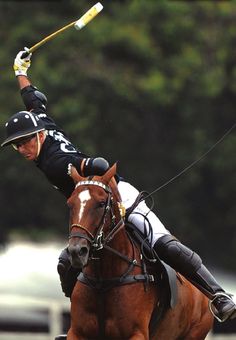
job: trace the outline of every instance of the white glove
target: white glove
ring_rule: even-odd
[[[22,75],[27,76],[27,71],[30,66],[31,62],[30,57],[31,59],[32,53],[28,53],[29,49],[25,47],[24,50],[19,52],[16,57],[14,61],[14,65],[13,67],[16,76]],[[22,58],[22,54],[23,56],[24,54],[28,54],[27,55]]]

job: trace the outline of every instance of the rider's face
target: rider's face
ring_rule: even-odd
[[[13,146],[25,159],[30,160],[35,160],[38,156],[38,144],[39,142],[41,147],[41,133],[39,133],[39,140],[37,139],[37,135],[29,136],[29,137],[14,143]]]

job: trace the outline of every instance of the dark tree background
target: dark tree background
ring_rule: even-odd
[[[33,83],[48,96],[48,112],[67,133],[78,148],[92,156],[102,155],[112,162],[118,161],[120,173],[141,190],[152,191],[177,174],[211,148],[235,122],[236,92],[236,27],[236,3],[228,1],[169,1],[143,0],[103,1],[104,11],[80,32],[71,28],[34,52],[32,64],[28,74]],[[208,263],[229,270],[235,270],[236,245],[235,175],[236,163],[235,152],[236,138],[234,129],[221,143],[191,169],[154,195],[155,211],[168,229],[185,243],[197,250]],[[0,182],[1,196],[0,242],[4,242],[18,234],[36,240],[49,239],[53,237],[67,237],[68,214],[65,199],[52,188],[37,168],[31,163],[24,160],[10,148],[1,149],[0,159],[1,175]],[[4,139],[4,125],[9,116],[24,108],[19,93],[12,66],[16,53],[25,46],[30,47],[49,34],[79,17],[96,2],[86,0],[74,1],[63,0],[59,1],[0,1],[1,43],[0,55],[1,75],[0,101],[1,105],[0,126],[1,139]]]

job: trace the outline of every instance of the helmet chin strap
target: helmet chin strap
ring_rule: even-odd
[[[45,140],[47,135],[47,131],[43,130],[45,131],[41,131],[36,133],[37,143],[37,152],[36,157],[37,159],[39,155],[41,150],[42,144],[43,144]],[[42,132],[43,134],[43,139],[42,143],[40,142],[39,133]]]
[[[39,132],[36,133],[37,141],[37,151],[36,158],[38,158],[41,148],[41,145],[39,137]]]

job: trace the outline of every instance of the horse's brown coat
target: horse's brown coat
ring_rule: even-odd
[[[71,327],[67,335],[67,340],[97,339],[106,340],[123,340],[130,339],[134,340],[149,339],[149,332],[148,328],[152,312],[159,299],[157,286],[150,285],[148,291],[144,291],[144,283],[129,284],[115,287],[103,293],[89,287],[77,280],[71,299]],[[182,283],[178,279],[178,305],[173,309],[169,309],[159,324],[155,334],[152,339],[165,340],[204,340],[213,323],[213,318],[208,309],[208,299],[187,280],[183,278]],[[98,208],[98,202],[106,199],[108,194],[101,187],[88,185],[77,187],[68,202],[70,209],[70,225],[74,224],[72,232],[86,233],[79,225],[87,228],[93,235],[103,213],[102,209]],[[120,276],[127,270],[128,264],[115,254],[103,249],[100,256],[100,260],[89,261],[87,265],[83,270],[86,274],[95,277],[99,267],[99,274],[104,278],[108,278]],[[119,209],[117,203],[120,199],[117,187],[113,178],[116,172],[115,164],[103,177],[96,176],[92,179],[111,186],[113,198],[114,213],[116,217],[116,223],[120,218]],[[131,259],[133,250],[123,227],[108,244]],[[80,209],[78,195],[84,188],[88,189],[92,198],[84,208],[84,213],[80,221],[78,218]],[[72,166],[71,175],[75,183],[84,180]],[[88,241],[74,236],[70,241],[68,245],[76,245],[83,241],[89,243]],[[104,234],[109,228],[111,222],[108,217],[104,226]],[[141,269],[136,266],[130,274],[141,274]],[[135,259],[139,260],[139,250],[135,248]]]

